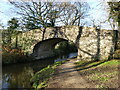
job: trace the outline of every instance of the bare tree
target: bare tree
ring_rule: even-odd
[[[62,23],[63,21],[63,24],[68,25],[76,25],[81,26],[79,25],[84,24],[80,21],[83,19],[88,15],[88,12],[90,8],[87,2],[73,2],[75,3],[68,2],[65,2],[61,3],[59,7],[61,8],[59,9],[63,9],[61,13],[60,19]]]
[[[26,2],[22,0],[19,2],[14,2],[10,0],[8,1],[17,8],[17,14],[21,15],[22,27],[28,29],[28,30],[35,29],[40,29],[42,27],[44,28],[42,36],[42,40],[44,39],[44,35],[47,27],[54,27],[56,26],[56,22],[57,24],[58,22],[57,18],[58,19],[60,14],[62,11],[62,9],[58,9],[58,3],[54,2],[41,2],[40,0],[35,2],[32,0],[31,0],[28,2]]]

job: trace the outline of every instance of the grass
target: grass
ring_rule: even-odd
[[[108,61],[104,60],[102,61],[97,61],[99,62],[93,61],[80,61],[76,63],[77,66],[76,67],[77,69],[80,73],[86,80],[87,81],[94,84],[96,88],[117,88],[118,86],[118,73],[119,75],[118,70],[118,65],[120,65],[120,61],[118,60],[112,60]]]
[[[96,88],[117,88],[118,86],[118,65],[120,65],[120,61],[118,60],[109,60],[111,61],[105,60],[101,60],[103,61],[80,61],[75,63],[77,66],[76,67],[78,71],[79,71],[81,76],[83,76],[86,80],[87,81],[94,84]],[[31,80],[33,87],[37,89],[44,88],[47,86],[47,82],[49,78],[53,77],[55,70],[58,65],[60,65],[66,61],[60,61],[62,62],[57,62],[52,65],[49,65],[36,73],[34,75],[31,79]]]
[[[115,60],[108,61],[101,64],[102,65],[120,65],[120,61],[113,59]]]
[[[44,88],[48,85],[47,84],[48,79],[52,77],[54,73],[57,66],[60,65],[66,61],[59,61],[61,62],[56,62],[52,65],[49,65],[41,70],[35,73],[33,77],[32,77],[30,81],[33,83],[32,87],[37,89]]]

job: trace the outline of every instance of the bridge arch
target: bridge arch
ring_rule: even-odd
[[[45,37],[45,39],[50,39],[42,41],[35,45],[33,52],[33,54],[31,54],[37,58],[39,57],[41,53],[38,53],[38,51],[41,51],[43,53],[48,53],[49,56],[49,53],[53,54],[52,53],[52,49],[51,52],[49,52],[47,52],[51,50],[50,49],[50,48],[48,50],[48,45],[49,46],[49,47],[54,48],[54,46],[55,44],[60,42],[65,40],[71,41],[76,44],[78,52],[78,53],[77,59],[80,60],[102,60],[110,57],[114,52],[114,48],[115,42],[112,41],[116,39],[116,37],[115,33],[112,33],[117,31],[108,30],[105,30],[96,28],[88,27],[78,27],[74,26],[70,27],[66,26],[64,27],[62,27],[58,30],[56,30],[55,35],[57,35],[57,37],[60,37],[55,39],[57,40],[54,41],[56,42],[48,41],[51,40],[53,40],[54,35],[53,30],[53,28],[48,28],[50,29],[46,30]],[[40,45],[39,50],[36,49],[38,45],[39,47]],[[38,32],[36,33],[37,35],[37,39],[38,41]],[[43,43],[46,43],[49,42],[47,46],[46,44]],[[42,48],[40,47],[44,47],[44,51]],[[44,57],[44,55],[41,55],[42,56]],[[60,38],[61,38],[62,38],[62,39],[58,39]],[[63,40],[63,37],[65,39]],[[51,43],[51,42],[52,42],[52,46]],[[45,56],[47,57],[46,54]],[[39,36],[41,37],[43,36]],[[40,35],[42,34],[39,34]],[[41,41],[41,38],[40,39]]]
[[[56,45],[61,42],[65,41],[66,42],[70,42],[68,40],[61,38],[49,38],[51,39],[47,39],[39,42],[34,46],[32,56],[36,59],[41,59],[49,57],[54,56],[54,51],[53,51]]]

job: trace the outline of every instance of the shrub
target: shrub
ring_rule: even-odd
[[[116,59],[120,59],[120,49],[118,50],[116,50],[114,55],[113,53],[113,58]]]
[[[23,62],[31,60],[31,59],[24,55],[24,52],[20,49],[12,49],[9,47],[2,47],[2,53],[1,51],[2,55],[2,61],[3,65],[6,64],[10,64],[14,63]]]

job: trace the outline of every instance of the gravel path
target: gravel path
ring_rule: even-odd
[[[74,61],[75,63],[76,59],[70,59],[72,60],[68,61],[61,65],[57,67],[55,76],[49,80],[48,85],[47,89],[48,88],[94,88],[94,85],[91,84],[86,81],[74,67],[75,67]]]

